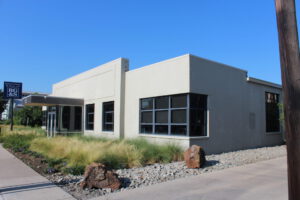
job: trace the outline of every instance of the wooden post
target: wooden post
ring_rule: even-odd
[[[11,114],[11,119],[10,130],[13,131],[13,127],[14,121],[13,122],[14,115],[13,117],[14,112],[13,114],[14,104],[13,106],[14,102],[14,100],[15,99],[11,98],[10,106]]]
[[[300,69],[299,46],[295,7],[295,0],[275,0],[278,32],[279,41],[280,57],[282,80],[284,99],[284,111],[286,135],[288,167],[288,182],[289,200],[293,200],[300,199]]]

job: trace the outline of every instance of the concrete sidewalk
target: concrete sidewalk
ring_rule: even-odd
[[[69,200],[74,199],[71,195],[67,193],[60,188],[56,186],[45,178],[26,165],[7,151],[0,145],[0,200],[63,200]]]
[[[132,200],[136,199],[147,200],[255,200],[283,200],[288,199],[287,180],[287,164],[286,157],[282,157],[270,160],[224,170],[176,180],[137,189],[116,193],[106,196],[96,198],[93,200]]]

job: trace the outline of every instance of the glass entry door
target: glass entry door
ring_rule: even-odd
[[[56,134],[56,112],[48,112],[47,127],[47,136],[50,137],[54,137]]]

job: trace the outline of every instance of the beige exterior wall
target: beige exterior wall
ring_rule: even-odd
[[[134,70],[126,72],[125,99],[125,138],[131,138],[141,136],[143,136],[139,134],[139,109],[140,99],[143,98],[167,95],[183,93],[187,93],[189,90],[189,55],[185,55],[179,57],[144,67]],[[171,141],[165,136],[152,136],[146,135],[145,137],[157,142]],[[188,138],[182,138],[170,137],[173,138],[172,142],[180,143],[184,143],[188,146]]]
[[[277,93],[282,97],[281,89],[264,85],[247,82],[247,72],[245,71],[194,56],[191,56],[191,77],[190,81],[191,87],[190,91],[194,93],[208,94],[208,110],[209,114],[208,125],[208,130],[209,138],[204,139],[200,138],[191,139],[190,145],[195,144],[203,146],[210,153],[217,153],[249,148],[280,144],[282,140],[281,132],[273,134],[266,133],[265,106],[265,91]]]
[[[242,70],[194,56],[188,54],[161,62],[130,71],[128,71],[128,61],[121,58],[95,68],[54,85],[52,95],[57,96],[80,98],[84,98],[85,104],[95,103],[94,127],[94,131],[84,131],[85,135],[103,136],[105,137],[124,138],[144,137],[154,142],[161,143],[169,142],[176,143],[186,148],[193,144],[201,145],[206,149],[207,153],[217,153],[255,147],[280,144],[282,140],[281,132],[277,133],[266,133],[265,128],[265,91],[278,93],[282,97],[280,88],[271,86],[262,82],[247,81],[247,72]],[[208,128],[207,137],[168,136],[156,135],[144,135],[139,133],[139,109],[140,99],[150,97],[179,94],[184,93],[195,93],[208,95]],[[114,132],[102,132],[102,104],[109,101],[114,101]]]
[[[247,71],[204,59],[191,55],[185,55],[135,70],[126,73],[125,108],[125,137],[130,138],[140,136],[159,143],[171,142],[179,144],[185,148],[193,144],[197,144],[203,146],[207,151],[207,153],[217,153],[249,148],[280,144],[282,140],[281,132],[271,134],[266,132],[265,115],[265,91],[278,93],[282,97],[281,89],[260,84],[251,83],[247,81]],[[139,134],[139,100],[143,98],[167,95],[179,94],[182,93],[194,93],[208,95],[208,106],[207,137],[171,136]]]
[[[84,135],[102,136],[118,138],[122,136],[123,132],[123,129],[121,121],[124,121],[124,112],[122,112],[122,108],[124,103],[124,90],[123,88],[125,84],[125,73],[128,69],[128,60],[120,58],[77,75],[58,83],[53,85],[53,89],[52,96],[57,96],[77,98],[83,98],[86,106],[86,104],[95,104],[94,123],[94,130],[84,130]],[[106,132],[102,131],[102,106],[103,102],[108,102],[110,101],[114,101],[114,107],[115,111],[114,120],[114,132]],[[85,118],[85,107],[83,110],[83,118]],[[85,128],[85,124],[83,124],[82,128]]]

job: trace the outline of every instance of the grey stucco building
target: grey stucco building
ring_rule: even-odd
[[[246,71],[188,54],[133,70],[129,70],[129,63],[127,59],[121,58],[89,70],[53,85],[53,90],[51,96],[30,96],[24,99],[26,105],[40,105],[44,107],[47,128],[49,135],[68,132],[81,132],[86,135],[115,138],[127,138],[142,137],[157,143],[170,142],[177,143],[185,148],[193,144],[202,145],[208,153],[217,153],[255,147],[275,145],[282,143],[282,130],[279,119],[279,110],[277,104],[281,102],[282,92],[280,85],[249,77]]]

